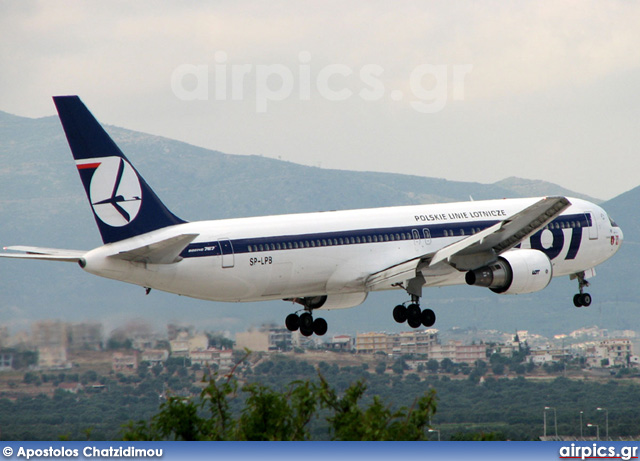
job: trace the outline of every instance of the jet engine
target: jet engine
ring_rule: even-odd
[[[530,293],[542,290],[550,283],[553,273],[552,262],[542,251],[530,249],[517,249],[503,253],[495,263],[467,272],[465,279],[468,285],[487,287],[496,293],[503,294],[519,294]]]

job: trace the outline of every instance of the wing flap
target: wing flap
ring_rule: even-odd
[[[415,258],[371,275],[366,282],[366,288],[370,291],[376,290],[379,286],[391,287],[399,284],[403,284],[417,276],[417,268],[421,261],[421,258]]]
[[[122,251],[109,257],[135,262],[141,262],[153,264],[171,264],[181,260],[180,253],[200,234],[182,234],[177,236],[149,244],[127,250]]]

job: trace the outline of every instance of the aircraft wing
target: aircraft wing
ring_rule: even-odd
[[[11,246],[2,248],[5,250],[18,251],[23,253],[0,253],[0,257],[11,258],[28,259],[47,260],[69,262],[78,262],[87,251],[48,248],[28,246]]]
[[[446,276],[461,271],[473,270],[495,261],[500,254],[516,246],[560,214],[571,204],[566,197],[546,197],[510,217],[474,234],[438,250],[398,264],[373,274],[366,281],[367,290],[375,290],[389,288],[393,286],[403,286],[411,291],[413,287],[416,291],[423,285],[429,276],[435,277]]]

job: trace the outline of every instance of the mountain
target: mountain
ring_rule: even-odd
[[[581,196],[550,183],[510,178],[491,185],[405,175],[320,169],[258,156],[238,156],[204,149],[169,139],[109,126],[105,128],[172,211],[184,219],[193,220],[438,202],[445,202],[522,196],[563,194]],[[31,319],[100,320],[106,323],[107,330],[132,317],[142,317],[158,328],[170,320],[196,324],[202,329],[238,331],[270,320],[280,324],[293,307],[285,302],[242,304],[211,303],[153,291],[146,297],[142,288],[94,277],[69,264],[0,260],[0,321],[14,329],[25,328]],[[31,119],[0,112],[0,245],[24,244],[65,248],[88,249],[102,244],[57,116]],[[600,271],[611,280],[609,288],[594,282],[594,307],[577,311],[570,302],[578,284],[567,280],[555,281],[545,292],[515,297],[497,296],[487,290],[462,287],[425,290],[424,304],[433,307],[439,316],[437,328],[464,327],[498,328],[508,331],[518,328],[547,333],[596,323],[613,328],[624,324],[637,289],[630,279],[635,264],[618,255]],[[400,291],[371,294],[365,304],[353,309],[326,313],[331,334],[373,330],[400,330],[407,327],[393,323],[390,307],[406,299]],[[620,212],[618,219],[626,219],[622,212],[640,196],[635,190],[605,204]],[[611,319],[601,308],[612,302],[616,313]]]
[[[554,195],[575,197],[587,200],[597,204],[603,201],[583,194],[579,194],[557,185],[549,182],[538,180],[531,180],[514,177],[510,177],[497,182],[493,185],[505,188],[515,194],[520,194],[523,196],[537,196]]]

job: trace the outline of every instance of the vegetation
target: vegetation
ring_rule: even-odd
[[[247,395],[240,413],[234,416],[231,410],[231,401],[236,398],[238,382],[232,377],[218,381],[212,377],[198,400],[171,397],[161,405],[160,411],[149,422],[141,421],[129,424],[124,436],[124,440],[227,440],[278,441],[311,440],[310,426],[312,421],[324,409],[328,432],[322,439],[341,440],[426,440],[428,423],[435,412],[435,394],[433,390],[416,399],[411,409],[403,407],[394,412],[376,396],[365,410],[359,405],[367,387],[360,381],[349,386],[342,397],[321,377],[319,383],[314,383],[309,380],[295,382],[282,392],[275,391],[269,387],[256,383],[245,385],[242,390]]]
[[[557,409],[558,434],[579,436],[580,411],[584,412],[583,423],[604,424],[604,414],[595,408],[608,408],[610,436],[638,436],[640,425],[635,410],[640,402],[640,385],[629,379],[620,379],[629,373],[621,371],[606,382],[582,381],[550,376],[544,379],[506,378],[491,373],[501,364],[507,371],[513,364],[500,362],[495,357],[469,365],[440,362],[438,371],[450,370],[448,374],[436,374],[428,361],[420,373],[404,369],[409,359],[389,361],[377,356],[373,366],[344,366],[323,362],[313,366],[303,360],[281,356],[263,357],[253,368],[243,362],[236,370],[237,381],[201,381],[202,372],[188,367],[188,361],[173,361],[165,368],[141,366],[137,373],[100,376],[91,371],[59,373],[26,372],[20,384],[34,390],[69,383],[86,384],[76,395],[58,388],[51,397],[43,395],[0,398],[0,425],[4,440],[29,440],[82,439],[105,440],[125,437],[133,439],[283,439],[290,438],[320,440],[418,438],[417,433],[425,435],[424,415],[429,414],[434,428],[440,430],[442,440],[496,439],[533,440],[542,435],[544,406]],[[434,391],[437,396],[437,414],[433,414],[432,400]],[[402,365],[402,373],[395,372],[392,368],[397,363]],[[592,435],[589,428],[583,427],[584,436]],[[172,417],[181,424],[171,423]]]

